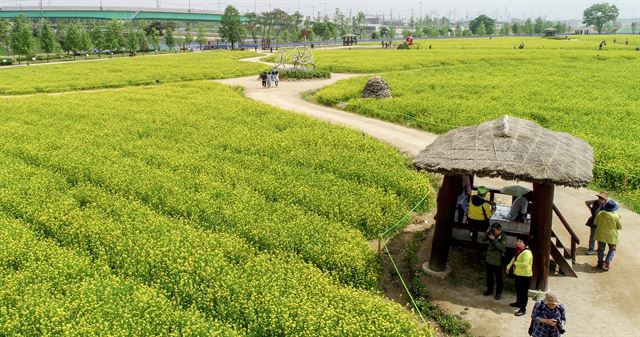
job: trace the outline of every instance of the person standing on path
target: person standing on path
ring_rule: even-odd
[[[529,333],[530,336],[535,337],[560,337],[565,332],[564,328],[566,321],[566,310],[559,300],[557,294],[551,292],[547,292],[543,301],[539,301],[535,303],[531,318],[531,323]]]
[[[496,286],[494,300],[500,300],[502,295],[503,286],[502,269],[504,256],[506,248],[506,238],[502,231],[502,225],[499,223],[494,223],[491,228],[486,237],[486,241],[488,245],[486,256],[486,279],[487,288],[483,294],[486,296],[493,294],[494,282],[494,278]]]
[[[515,280],[516,302],[510,304],[510,306],[519,308],[515,313],[515,316],[521,316],[525,314],[528,300],[528,292],[533,274],[532,271],[532,266],[533,258],[532,253],[527,246],[524,238],[519,238],[516,242],[516,251],[515,255],[507,266],[508,274],[514,276]]]
[[[590,227],[590,232],[588,248],[587,255],[596,255],[595,246],[595,241],[596,226],[594,222],[595,218],[602,209],[603,206],[607,203],[608,199],[608,192],[602,191],[597,195],[597,199],[585,201],[585,205],[590,209],[591,215],[587,221],[585,225]]]
[[[622,229],[621,216],[615,212],[619,209],[619,204],[610,198],[603,207],[602,211],[597,215],[594,221],[596,228],[595,238],[598,242],[598,259],[597,268],[607,271],[610,269],[613,258],[615,254],[618,241],[618,231]],[[608,243],[609,248],[605,261],[604,250]]]
[[[267,72],[266,75],[266,80],[267,88],[271,88],[273,83],[272,82],[271,72]]]
[[[267,73],[265,72],[263,72],[261,73],[259,78],[260,78],[262,83],[262,87],[265,88],[267,83]]]
[[[279,72],[277,71],[274,72],[274,77],[275,87],[277,88],[279,84]]]

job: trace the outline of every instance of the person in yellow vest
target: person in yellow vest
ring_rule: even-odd
[[[613,258],[615,254],[618,241],[618,231],[622,229],[621,216],[616,212],[619,208],[619,204],[610,198],[604,205],[602,209],[597,215],[594,220],[594,224],[596,225],[595,239],[598,243],[598,248],[597,253],[598,257],[597,268],[607,271],[610,269]],[[605,261],[604,251],[607,244],[609,248]]]
[[[486,200],[486,196],[489,191],[485,186],[479,186],[477,189],[477,194],[472,196],[469,203],[467,213],[468,224],[483,232],[487,231],[490,225],[490,220],[495,210],[495,203]],[[475,243],[477,239],[477,231],[472,231],[472,239]]]
[[[521,316],[526,314],[526,310],[528,299],[528,292],[532,277],[533,256],[531,251],[527,247],[525,238],[518,238],[516,242],[516,252],[510,263],[507,266],[507,274],[511,277],[515,277],[516,302],[510,304],[510,306],[518,308],[518,311],[515,312],[515,316]]]

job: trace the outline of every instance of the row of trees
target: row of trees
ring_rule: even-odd
[[[74,56],[80,53],[90,53],[94,50],[101,51],[111,51],[111,53],[160,50],[162,39],[171,51],[177,44],[188,45],[195,41],[202,47],[208,41],[203,27],[198,27],[195,37],[189,25],[185,30],[183,35],[179,38],[174,36],[175,25],[173,23],[165,24],[154,22],[144,27],[132,23],[125,25],[121,21],[113,20],[105,24],[101,22],[91,22],[85,25],[77,21],[71,22],[57,21],[54,28],[50,22],[45,19],[32,22],[20,15],[11,22],[6,20],[0,20],[0,45],[7,53],[29,59],[39,52],[47,55],[47,60],[52,53],[65,52]]]
[[[115,52],[160,50],[161,39],[171,50],[177,45],[189,45],[195,41],[201,46],[208,41],[203,27],[198,25],[195,37],[189,24],[179,38],[174,36],[175,24],[171,23],[153,22],[143,27],[134,22],[124,24],[120,21],[113,20],[106,25],[102,22],[92,22],[88,23],[57,21],[54,28],[48,20],[30,21],[23,17],[19,17],[12,21],[0,20],[0,46],[13,55],[18,55],[28,58],[39,52],[49,54],[62,51],[76,55],[79,51],[89,52],[95,49]],[[264,40],[271,42],[292,42],[335,39],[342,35],[350,33],[362,34],[367,33],[365,26],[365,14],[361,11],[352,16],[344,14],[340,9],[336,9],[332,18],[328,16],[304,17],[298,12],[289,14],[279,8],[259,14],[251,13],[246,14],[247,20],[241,21],[239,12],[232,6],[227,6],[219,28],[220,38],[232,43],[232,47],[248,38],[257,44]],[[540,34],[547,28],[552,27],[563,34],[568,28],[566,23],[560,22],[553,23],[540,17],[498,25],[495,20],[485,15],[480,15],[468,23],[468,27],[463,27],[459,21],[454,26],[448,18],[426,17],[415,20],[411,18],[406,27],[401,27],[404,36],[412,35],[416,37],[430,36],[447,36]],[[584,24],[593,25],[600,32],[614,26],[619,13],[616,6],[604,3],[591,6],[584,11],[583,20]],[[370,35],[373,39],[396,37],[396,27],[382,27]],[[631,27],[634,34],[638,28],[635,22]]]
[[[280,9],[275,9],[271,11],[260,13],[247,13],[248,20],[244,26],[247,35],[254,43],[258,43],[262,39],[277,42],[293,42],[318,39],[329,40],[350,33],[363,33],[365,28],[365,15],[362,11],[351,17],[340,10],[337,7],[332,17],[328,15],[321,16],[319,12],[315,18],[309,16],[305,17],[299,12],[289,14]]]
[[[337,38],[342,35],[350,33],[362,34],[367,32],[365,26],[365,14],[360,12],[350,17],[344,14],[340,9],[336,9],[331,19],[328,15],[304,18],[298,11],[291,15],[280,9],[276,9],[259,14],[255,13],[247,13],[248,20],[242,24],[237,10],[230,5],[225,12],[225,17],[233,18],[234,25],[222,24],[220,36],[233,43],[242,41],[247,37],[257,44],[263,39],[275,42],[296,42],[320,39],[324,41]],[[401,28],[404,36],[412,35],[416,37],[489,35],[498,34],[504,35],[541,34],[548,28],[554,28],[561,33],[565,33],[569,28],[565,22],[551,22],[541,17],[497,25],[497,21],[485,15],[480,15],[469,22],[466,28],[459,22],[454,25],[447,17],[427,17],[417,19],[411,18],[406,26]],[[585,10],[585,23],[596,26],[599,31],[606,27],[606,23],[614,22],[617,17],[617,7],[604,4],[597,4]],[[370,33],[371,38],[376,39],[396,36],[396,27],[390,26]],[[594,20],[591,12],[597,10],[604,15]],[[614,18],[608,13],[615,13]]]

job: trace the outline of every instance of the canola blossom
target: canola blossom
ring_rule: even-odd
[[[427,177],[408,169],[406,159],[396,150],[360,134],[250,101],[233,89],[216,83],[193,82],[101,92],[71,93],[53,96],[40,95],[0,99],[0,115],[5,122],[0,127],[0,214],[23,224],[25,229],[85,262],[85,269],[119,282],[158,294],[158,307],[166,302],[168,307],[158,314],[167,331],[147,334],[168,335],[180,328],[224,335],[271,336],[361,336],[365,335],[422,336],[431,334],[409,310],[380,296],[377,289],[378,260],[365,241],[407,213],[424,195],[433,196]],[[105,323],[116,326],[125,318],[116,315]],[[57,328],[57,324],[35,321],[36,327]],[[52,310],[63,310],[65,303],[51,302]]]

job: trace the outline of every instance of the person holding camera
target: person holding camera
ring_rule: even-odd
[[[531,317],[531,323],[529,329],[529,335],[533,337],[559,337],[566,332],[564,328],[566,321],[565,308],[559,301],[557,294],[551,292],[547,292],[543,301],[536,302]]]
[[[485,240],[488,245],[486,256],[486,281],[487,287],[483,295],[488,296],[493,295],[494,280],[495,278],[496,289],[494,298],[499,301],[502,295],[503,285],[502,271],[503,259],[506,248],[506,238],[502,231],[502,225],[499,223],[494,223],[486,234],[486,238]]]

